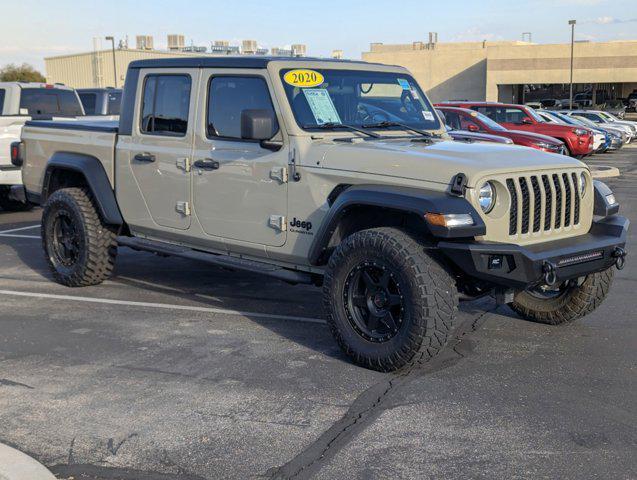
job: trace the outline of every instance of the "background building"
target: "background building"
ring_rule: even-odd
[[[568,98],[568,86],[570,75],[570,44],[537,44],[516,41],[437,43],[437,34],[431,33],[428,42],[390,45],[371,43],[370,51],[362,53],[363,59],[367,61],[401,65],[409,69],[433,101],[456,100],[480,100],[522,103],[543,98]],[[637,41],[618,41],[614,42],[576,42],[574,48],[574,71],[573,78],[575,91],[593,91],[607,98],[623,98],[637,88]]]
[[[76,88],[123,86],[128,65],[131,61],[144,59],[186,56],[217,55],[268,55],[268,49],[259,47],[256,40],[244,40],[240,45],[231,45],[228,41],[220,40],[216,41],[211,45],[209,55],[207,46],[184,45],[184,35],[168,35],[168,50],[153,50],[153,36],[136,36],[136,49],[118,48],[113,53],[112,49],[101,48],[99,39],[95,39],[93,51],[45,58],[45,64],[47,83],[61,83]],[[306,46],[302,44],[296,44],[286,50],[272,48],[272,55],[287,56],[304,56],[306,52]],[[117,82],[113,68],[113,55],[115,55],[115,62],[117,74]]]

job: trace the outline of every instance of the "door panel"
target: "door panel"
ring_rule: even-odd
[[[246,242],[271,246],[282,246],[286,240],[286,231],[270,226],[270,216],[286,217],[287,213],[287,183],[274,177],[284,169],[287,174],[288,150],[285,146],[280,151],[272,151],[264,148],[257,142],[225,137],[217,137],[218,131],[211,132],[207,122],[214,117],[218,122],[225,114],[229,123],[225,131],[230,135],[236,135],[237,127],[233,122],[240,121],[240,109],[263,108],[263,98],[250,100],[252,92],[242,92],[242,82],[234,83],[227,78],[255,78],[255,71],[229,70],[219,71],[204,69],[200,89],[200,105],[207,105],[208,109],[202,108],[195,138],[194,164],[203,159],[219,163],[213,168],[192,166],[194,212],[205,233],[212,236],[222,237],[228,241]],[[209,102],[209,90],[216,75],[225,78],[223,88],[213,92],[223,91],[224,98],[234,100],[222,102]],[[265,77],[257,76],[261,81],[261,95],[266,97],[271,91]],[[238,89],[234,92],[227,84]],[[205,110],[212,112],[217,107],[215,115]]]
[[[198,85],[198,70],[176,71],[170,75],[154,74],[150,71],[140,79],[141,87],[138,92],[142,99],[139,109],[138,122],[130,153],[130,166],[132,174],[143,197],[152,220],[159,226],[184,230],[189,228],[191,223],[190,211],[191,179],[187,166],[192,157],[193,138],[196,98],[196,85]],[[189,79],[190,92],[187,91],[187,83],[185,79]]]

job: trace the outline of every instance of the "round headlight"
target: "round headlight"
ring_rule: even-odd
[[[495,188],[491,182],[487,182],[482,185],[479,191],[479,196],[478,200],[481,208],[484,213],[489,213],[493,208],[495,204]]]
[[[579,177],[579,186],[580,196],[583,197],[586,191],[587,182],[586,175],[582,172]]]

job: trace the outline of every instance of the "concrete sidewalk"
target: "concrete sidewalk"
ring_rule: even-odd
[[[55,480],[54,475],[47,469],[35,460],[19,451],[0,443],[0,480]]]

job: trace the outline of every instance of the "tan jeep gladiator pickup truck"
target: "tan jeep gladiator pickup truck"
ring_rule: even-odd
[[[356,363],[386,372],[438,353],[453,329],[459,295],[478,296],[491,292],[525,318],[552,324],[570,321],[594,310],[609,291],[614,266],[623,267],[628,220],[616,214],[619,207],[607,185],[593,180],[585,164],[572,158],[509,145],[452,142],[422,89],[405,68],[359,62],[257,57],[210,57],[136,61],[128,69],[119,122],[27,122],[13,162],[21,166],[29,200],[43,205],[42,236],[45,253],[56,280],[71,287],[99,284],[111,274],[118,246],[189,258],[233,269],[248,270],[294,283],[322,284],[327,321],[338,343]]]

